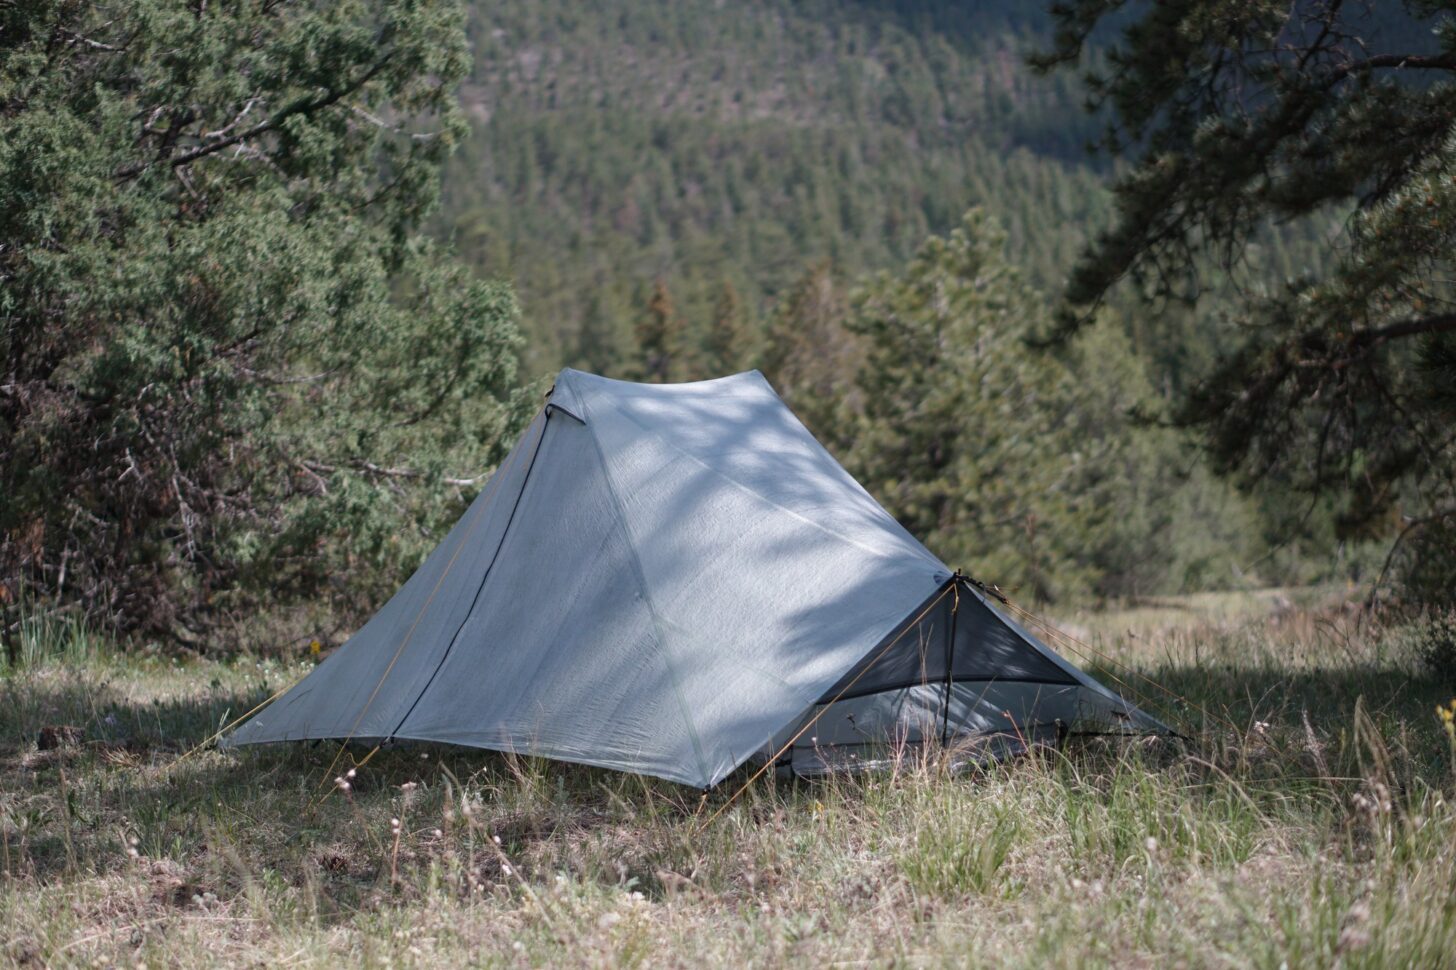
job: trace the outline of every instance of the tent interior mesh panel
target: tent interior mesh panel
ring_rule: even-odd
[[[995,609],[893,520],[812,437],[757,372],[690,384],[641,386],[568,370],[505,461],[439,546],[382,609],[298,685],[226,739],[233,745],[312,739],[437,741],[533,755],[648,774],[700,787],[712,786],[748,759],[778,752],[814,715],[818,750],[924,738],[938,724],[943,735],[1001,737],[1009,716],[1026,731],[1097,723],[1100,730],[1159,731],[1163,726],[1058,657]],[[805,771],[836,762],[810,752]]]

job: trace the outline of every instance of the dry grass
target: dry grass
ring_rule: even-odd
[[[1419,677],[1382,637],[1337,609],[1295,610],[1273,617],[1246,614],[1135,626],[1126,615],[1087,621],[1098,649],[1196,703],[1177,712],[1196,729],[1189,743],[1088,744],[966,777],[944,777],[934,754],[883,775],[810,784],[758,783],[706,830],[698,793],[634,777],[447,749],[383,752],[354,776],[349,792],[329,789],[329,746],[178,756],[223,721],[301,673],[274,661],[210,664],[36,648],[28,665],[0,680],[0,964],[196,966],[203,965],[777,965],[1456,966],[1456,832],[1452,745],[1434,712],[1454,691]]]

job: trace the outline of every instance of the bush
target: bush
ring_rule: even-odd
[[[1429,673],[1444,683],[1456,686],[1456,610],[1429,616],[1410,625],[1405,632],[1404,639],[1414,655]]]
[[[1456,609],[1456,521],[1448,520],[1435,522],[1414,533],[1403,549],[1397,567],[1404,596],[1411,601],[1428,605]]]

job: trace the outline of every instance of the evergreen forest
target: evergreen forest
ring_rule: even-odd
[[[1420,263],[1373,259],[1369,220],[1400,192],[1440,209],[1446,146],[1441,15],[1418,4],[1348,16],[1320,5],[1304,19],[1316,40],[1297,72],[1253,65],[1239,82],[1268,89],[1231,106],[1196,92],[1225,62],[1185,60],[1183,76],[1155,49],[1165,25],[1133,8],[852,0],[461,4],[439,0],[380,12],[362,0],[315,12],[275,5],[214,12],[157,1],[110,20],[87,8],[6,8],[0,169],[5,383],[0,389],[0,573],[7,610],[61,607],[113,631],[190,644],[245,641],[269,624],[342,636],[409,573],[488,478],[563,365],[638,381],[686,381],[760,368],[804,422],[886,507],[948,562],[1034,601],[1073,603],[1279,584],[1342,583],[1377,596],[1442,600],[1451,585],[1451,440],[1441,440],[1450,335],[1441,317],[1354,331],[1355,369],[1322,337],[1346,324],[1308,317],[1315,304],[1393,321],[1403,305],[1444,306],[1441,233],[1427,226]],[[1260,189],[1234,177],[1271,139],[1221,146],[1209,133],[1281,93],[1286,74],[1305,85],[1277,135],[1330,131],[1321,109],[1393,113],[1410,121],[1382,156],[1353,121],[1348,146],[1312,144],[1260,163],[1319,174],[1321,158],[1351,159],[1344,169]],[[1346,70],[1310,80],[1358,28],[1361,42],[1421,52],[1356,71],[1374,106],[1346,94]],[[1293,29],[1272,15],[1228,22],[1252,35]],[[1216,177],[1171,176],[1170,158],[1203,162]],[[1285,365],[1307,351],[1332,370]]]

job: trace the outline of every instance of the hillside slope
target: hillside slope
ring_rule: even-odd
[[[564,0],[531,0],[525,4],[476,6],[471,25],[477,65],[462,95],[477,130],[448,172],[445,228],[480,272],[513,278],[522,297],[532,338],[529,363],[542,370],[567,362],[609,369],[654,280],[664,280],[686,319],[703,320],[726,281],[759,313],[812,265],[827,262],[846,278],[904,260],[929,233],[946,231],[972,205],[984,205],[1008,229],[1011,254],[1036,284],[1052,289],[1085,239],[1109,217],[1110,198],[1084,146],[1097,131],[1071,78],[1034,78],[1021,60],[1048,28],[1038,7],[1002,0],[948,13],[932,4],[818,0],[805,3],[631,0],[607,10],[584,10]]]

